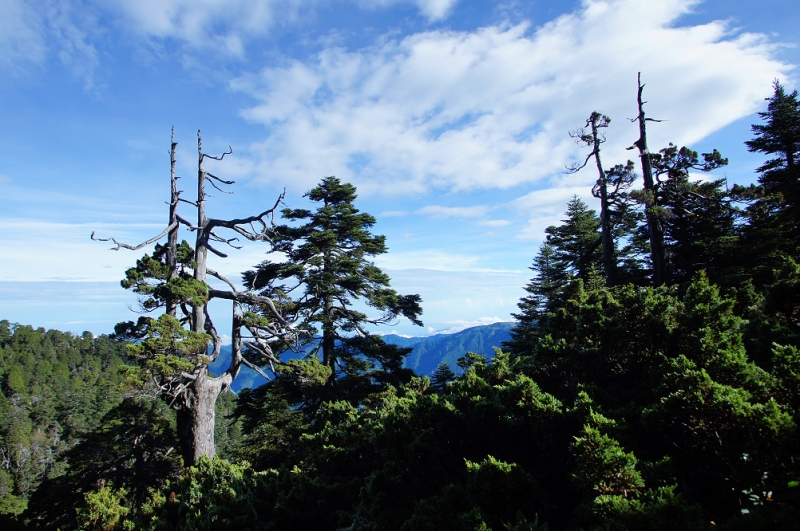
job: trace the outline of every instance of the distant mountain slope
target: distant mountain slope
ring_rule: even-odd
[[[445,362],[458,374],[457,360],[468,352],[473,352],[491,358],[494,354],[493,347],[499,347],[501,343],[510,339],[510,332],[515,323],[502,322],[489,325],[473,327],[453,334],[440,334],[422,337],[404,337],[392,334],[383,336],[385,342],[402,347],[411,347],[415,349],[406,357],[405,366],[422,376],[430,376],[440,363]],[[237,393],[244,388],[258,387],[267,381],[251,368],[243,367],[231,388]],[[216,361],[209,366],[211,374],[217,374],[228,365],[231,354],[230,346],[224,346]]]
[[[405,338],[394,335],[387,335],[383,337],[386,342],[403,347],[411,347],[415,349],[406,357],[405,366],[412,369],[419,375],[430,376],[440,363],[447,363],[456,373],[460,372],[457,366],[457,360],[468,352],[473,352],[490,358],[494,356],[494,347],[500,347],[501,343],[510,339],[510,332],[515,323],[509,322],[501,322],[489,325],[473,327],[453,334],[440,334],[424,337]]]

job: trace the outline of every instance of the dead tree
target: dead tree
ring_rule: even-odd
[[[570,132],[570,136],[579,144],[590,147],[592,151],[586,156],[582,164],[567,166],[568,173],[575,173],[585,167],[593,157],[598,173],[598,178],[592,189],[593,196],[600,199],[601,207],[600,213],[601,225],[600,241],[603,251],[603,264],[605,272],[607,286],[613,286],[619,284],[614,236],[614,224],[612,220],[615,205],[620,210],[625,208],[623,192],[631,184],[632,176],[629,166],[622,166],[618,165],[606,172],[603,168],[600,155],[601,145],[606,140],[604,134],[600,130],[608,127],[611,119],[595,110],[587,120],[584,127]]]
[[[130,353],[141,360],[142,364],[132,369],[129,380],[163,398],[177,411],[178,431],[185,464],[193,464],[202,456],[213,457],[215,453],[214,429],[216,399],[235,379],[242,365],[249,366],[264,376],[270,378],[251,358],[253,353],[261,356],[261,365],[269,365],[274,373],[276,364],[281,364],[278,354],[297,339],[296,331],[271,300],[248,291],[240,291],[224,276],[208,267],[207,260],[209,252],[223,258],[228,256],[214,246],[221,243],[238,250],[240,237],[250,241],[274,243],[274,215],[283,198],[282,193],[271,208],[253,216],[229,220],[210,218],[206,215],[207,184],[222,192],[222,186],[235,184],[204,170],[204,159],[223,160],[232,150],[215,157],[202,152],[202,137],[198,130],[197,200],[191,201],[181,198],[175,167],[176,144],[173,131],[170,154],[171,166],[171,192],[168,225],[162,233],[138,245],[129,245],[112,238],[98,238],[92,233],[93,240],[114,242],[113,250],[125,249],[138,250],[167,236],[166,245],[157,244],[153,253],[146,255],[127,271],[123,286],[139,294],[142,309],[148,313],[163,307],[166,313],[156,319],[144,316],[137,321],[117,324],[116,335],[123,339],[136,339],[129,346]],[[212,376],[207,367],[220,355],[221,339],[208,311],[208,302],[214,298],[232,301],[232,356],[228,366],[219,376]],[[196,222],[192,223],[177,213],[179,203],[189,204],[197,210]],[[195,234],[194,249],[185,240],[178,243],[180,226]],[[225,283],[229,289],[213,289],[207,283],[209,275]],[[266,310],[270,318],[250,319],[248,309]],[[235,234],[231,237],[222,237],[222,229]]]
[[[654,286],[660,286],[668,281],[668,275],[664,241],[664,229],[662,219],[659,214],[656,202],[656,192],[646,134],[646,123],[662,121],[650,118],[646,118],[643,106],[646,102],[642,100],[642,96],[644,85],[641,84],[641,73],[639,72],[637,77],[638,83],[638,116],[630,121],[637,122],[638,120],[640,136],[629,149],[638,148],[640,156],[644,186],[643,194],[651,253],[651,259],[653,272],[652,281]]]

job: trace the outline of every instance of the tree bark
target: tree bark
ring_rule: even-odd
[[[215,421],[215,406],[217,398],[226,382],[230,383],[230,377],[226,374],[217,378],[211,377],[206,369],[200,372],[197,379],[192,383],[186,393],[183,406],[177,410],[177,429],[184,461],[187,466],[195,463],[203,456],[213,458],[216,454],[214,433]]]
[[[201,133],[198,129],[197,140],[198,138],[198,172],[197,195],[197,233],[195,251],[195,260],[194,279],[201,282],[206,282],[207,270],[207,258],[208,252],[207,248],[208,236],[206,229],[207,220],[205,212],[205,186],[206,174],[203,167],[203,158]],[[195,306],[192,311],[193,315],[192,320],[192,330],[198,333],[202,333],[206,332],[206,327],[205,306]]]
[[[179,409],[178,426],[185,462],[194,464],[202,455],[212,459],[216,453],[214,436],[215,418],[215,403],[227,378],[229,384],[232,380],[227,372],[216,378],[210,375],[206,366],[196,371],[197,378],[189,384],[184,399],[184,407]],[[203,158],[201,133],[198,129],[197,139],[198,147],[197,220],[194,276],[195,280],[205,283],[207,275],[207,245],[208,241],[207,222],[205,211],[205,186],[206,174],[203,167]],[[197,333],[206,333],[210,325],[206,320],[206,304],[192,307],[191,330]],[[212,361],[218,350],[215,344]]]
[[[642,93],[644,87],[641,83],[641,73],[638,73],[638,94],[637,98],[639,114],[636,119],[639,123],[640,137],[634,144],[639,150],[645,191],[645,214],[648,227],[648,233],[650,242],[653,273],[652,281],[655,286],[660,286],[667,282],[667,268],[664,243],[664,228],[656,208],[655,186],[646,135],[646,122],[654,120],[646,118],[643,106]]]
[[[203,154],[200,130],[197,137],[198,161],[197,202],[181,200],[175,170],[176,146],[173,129],[170,153],[171,169],[171,192],[168,227],[159,235],[136,246],[125,244],[113,238],[96,238],[93,232],[91,238],[98,241],[113,241],[115,250],[122,248],[136,250],[168,236],[164,259],[169,271],[167,281],[177,279],[183,266],[194,269],[193,278],[205,288],[205,303],[189,301],[192,307],[188,308],[187,301],[167,290],[162,299],[168,315],[175,318],[181,309],[182,319],[188,320],[191,333],[210,335],[213,341],[213,350],[209,357],[212,362],[220,352],[221,340],[208,313],[208,300],[214,296],[232,301],[233,326],[232,333],[233,342],[231,363],[223,374],[216,378],[208,372],[208,360],[200,357],[193,370],[160,375],[167,382],[161,389],[166,393],[164,397],[177,412],[178,434],[185,465],[195,464],[202,455],[211,458],[216,454],[214,435],[216,398],[229,386],[237,375],[242,364],[249,362],[242,357],[242,341],[241,330],[243,323],[240,304],[263,304],[269,308],[275,318],[274,337],[287,331],[294,336],[293,327],[280,314],[274,304],[263,297],[255,297],[246,293],[239,293],[231,282],[207,267],[208,250],[222,257],[227,256],[209,245],[210,240],[225,243],[235,248],[234,242],[238,238],[224,239],[213,232],[215,227],[229,229],[251,241],[272,241],[271,234],[274,224],[271,219],[284,196],[282,193],[273,207],[257,215],[240,219],[224,220],[206,218],[205,187],[206,182],[219,189],[215,182],[232,185],[234,181],[225,181],[204,170],[203,162],[206,157],[219,161],[232,152],[231,148],[219,157]],[[179,264],[177,254],[180,223],[196,232],[196,239],[193,265]],[[179,216],[177,210],[180,201],[194,205],[197,210],[196,225]],[[209,274],[229,284],[231,291],[211,290],[206,281]],[[203,342],[190,357],[196,359],[200,355],[208,355],[208,343]]]
[[[601,117],[600,113],[594,112],[590,118],[592,132],[593,150],[595,161],[599,176],[598,181],[601,206],[601,242],[603,250],[603,261],[606,277],[606,285],[610,287],[616,285],[618,280],[611,221],[611,215],[608,194],[608,186],[606,174],[602,167],[600,155],[600,138],[598,130],[598,121]]]
[[[178,278],[177,255],[177,250],[179,231],[180,227],[178,221],[177,211],[180,193],[177,188],[177,177],[175,172],[176,158],[176,150],[177,144],[174,139],[174,128],[173,126],[171,137],[170,164],[171,184],[171,194],[169,214],[169,226],[174,227],[169,233],[168,238],[166,260],[169,267],[169,274],[168,281]],[[171,296],[166,299],[166,313],[172,317],[176,317],[178,304],[174,297]]]

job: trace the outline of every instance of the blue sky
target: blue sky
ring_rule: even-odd
[[[461,0],[3,0],[0,13],[0,319],[74,332],[110,333],[116,321],[135,319],[136,297],[119,287],[119,279],[141,252],[115,252],[88,238],[92,231],[136,244],[160,232],[167,214],[170,127],[176,127],[179,173],[188,195],[196,169],[196,130],[202,129],[205,152],[216,153],[232,146],[235,154],[213,168],[215,174],[235,180],[234,195],[215,194],[208,204],[213,217],[236,217],[263,211],[285,187],[287,207],[309,206],[301,195],[329,174],[358,186],[357,207],[378,217],[375,233],[386,235],[390,252],[376,260],[390,275],[398,292],[422,294],[424,330],[400,322],[392,331],[416,335],[511,319],[545,228],[560,221],[567,201],[575,193],[597,209],[589,190],[595,176],[588,169],[570,176],[563,169],[582,155],[568,135],[596,109],[612,117],[603,156],[606,165],[625,162],[637,133],[634,123],[637,72],[642,71],[648,115],[665,121],[649,127],[651,149],[672,142],[702,151],[718,148],[731,162],[723,173],[730,183],[751,183],[762,156],[748,153],[743,145],[776,77],[791,89],[797,86],[799,8],[784,0],[740,1],[647,0],[488,2]],[[232,277],[266,258],[265,246],[253,244],[210,266]],[[218,325],[229,320],[226,305],[213,307]]]

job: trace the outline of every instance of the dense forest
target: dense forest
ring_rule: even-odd
[[[800,518],[800,100],[776,81],[746,146],[765,157],[751,186],[730,186],[712,174],[729,163],[719,152],[701,153],[671,144],[655,151],[647,145],[647,119],[639,85],[637,161],[603,162],[604,131],[611,119],[596,111],[571,134],[588,152],[570,171],[597,171],[597,210],[576,197],[569,201],[562,224],[547,228],[510,339],[489,358],[465,351],[454,368],[442,363],[431,377],[417,375],[402,363],[412,349],[387,344],[367,328],[404,317],[420,325],[421,297],[397,294],[371,258],[387,251],[384,238],[369,232],[376,219],[355,208],[356,188],[330,176],[305,195],[315,209],[283,209],[281,226],[270,221],[278,206],[253,217],[222,221],[205,216],[204,182],[219,187],[233,184],[203,170],[201,149],[196,223],[174,212],[181,200],[173,175],[169,222],[159,238],[169,237],[127,271],[122,284],[140,295],[143,308],[164,314],[118,325],[114,336],[82,337],[0,321],[0,518],[4,529],[470,530],[799,529]],[[205,277],[227,280],[204,264],[207,251],[224,256],[214,245],[235,245],[222,229],[281,251],[282,262],[265,261],[242,274],[247,290],[211,288]],[[232,359],[219,375],[207,372],[221,345],[206,303],[214,297],[232,301]],[[243,365],[258,371],[270,382],[234,395],[229,385]],[[177,241],[180,227],[190,227],[196,242]],[[109,238],[119,247],[141,249]],[[305,357],[283,355],[304,349]]]

